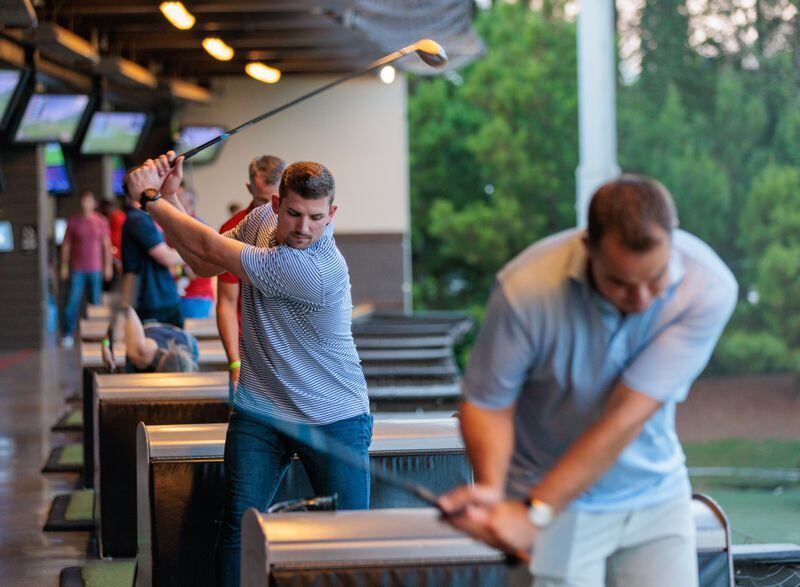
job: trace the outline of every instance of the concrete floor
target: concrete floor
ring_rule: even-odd
[[[66,398],[76,392],[80,381],[77,351],[49,349],[44,351],[0,354],[0,583],[4,586],[58,586],[59,573],[65,567],[78,565],[87,560],[88,532],[42,532],[53,496],[74,489],[78,474],[42,474],[41,469],[53,446],[80,439],[80,435],[50,432],[50,428],[68,408]]]

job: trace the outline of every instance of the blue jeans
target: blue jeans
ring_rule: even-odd
[[[71,336],[76,328],[84,288],[87,288],[87,299],[90,304],[99,304],[101,300],[103,277],[101,272],[72,271],[70,277],[70,283],[68,296],[64,311],[62,326],[62,331],[64,336]]]
[[[264,512],[272,501],[294,454],[298,455],[303,464],[316,495],[320,496],[338,493],[338,508],[346,510],[369,508],[370,475],[369,470],[369,447],[372,435],[372,415],[365,414],[326,425],[316,426],[283,422],[270,424],[235,410],[230,417],[225,446],[224,463],[226,490],[224,515],[216,550],[218,581],[220,585],[239,585],[240,573],[241,519],[246,509],[253,507]],[[346,461],[335,456],[345,451],[349,454]]]

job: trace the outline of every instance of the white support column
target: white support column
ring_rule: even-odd
[[[615,76],[615,21],[613,0],[583,0],[580,7],[577,30],[578,40],[579,137],[580,160],[576,173],[577,186],[576,209],[578,226],[585,226],[589,200],[598,186],[621,173],[617,162]]]

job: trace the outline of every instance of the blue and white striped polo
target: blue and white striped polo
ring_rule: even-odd
[[[242,314],[240,348],[242,364],[233,404],[236,409],[257,417],[320,425],[357,416],[369,412],[366,383],[351,331],[352,302],[347,264],[335,244],[332,224],[327,227],[318,241],[306,249],[297,249],[276,243],[276,220],[269,204],[255,209],[236,227],[224,235],[248,244],[242,249],[241,262],[253,285],[242,284]]]

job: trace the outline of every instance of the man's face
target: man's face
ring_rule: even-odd
[[[603,236],[596,249],[586,244],[590,262],[590,268],[596,289],[623,314],[631,314],[645,311],[667,287],[669,283],[669,264],[671,253],[671,239],[669,233],[659,227],[653,227],[653,236],[659,240],[659,244],[645,253],[633,251],[623,245],[616,233],[611,232]]]
[[[83,195],[80,200],[81,209],[84,214],[90,214],[96,210],[97,205],[94,197],[87,195]]]
[[[290,190],[281,202],[277,194],[273,196],[272,203],[274,210],[278,216],[277,231],[277,242],[299,249],[307,248],[319,240],[326,226],[332,219],[337,209],[336,205],[330,205],[327,197],[316,199],[306,199]]]
[[[278,183],[268,183],[266,174],[262,171],[257,171],[246,185],[247,189],[251,194],[255,202],[256,206],[271,202],[272,196],[278,193]]]

